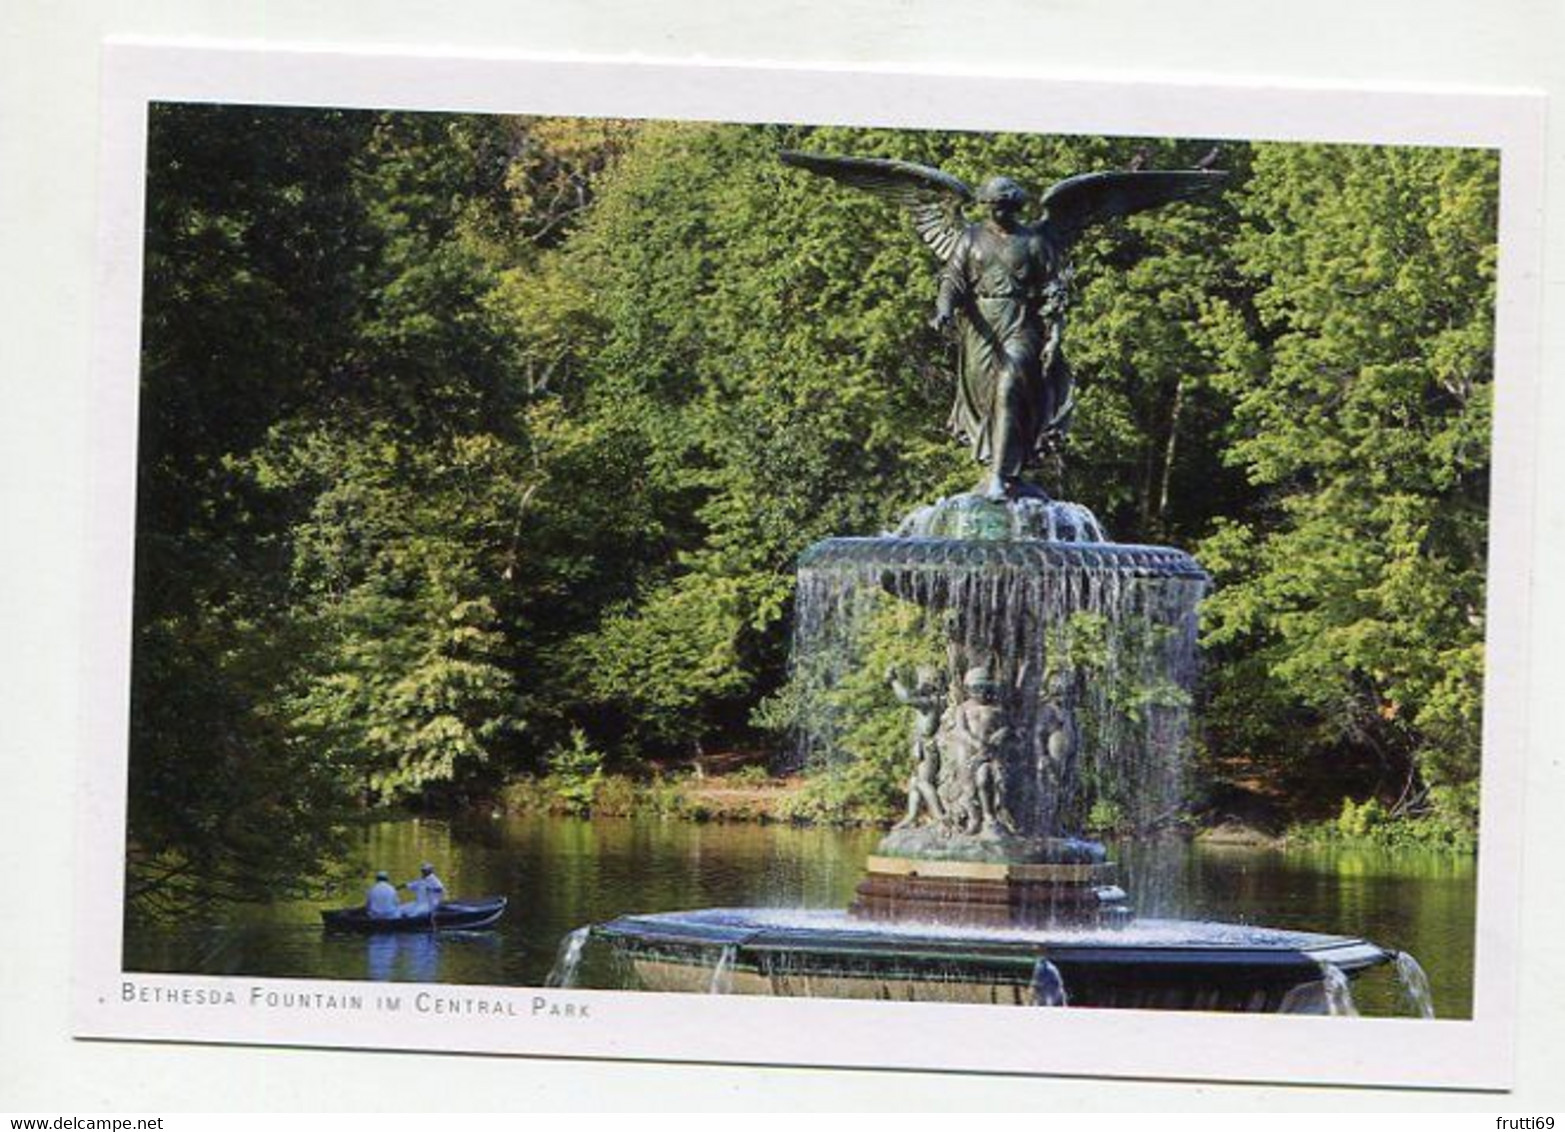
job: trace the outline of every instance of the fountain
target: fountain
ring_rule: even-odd
[[[627,916],[592,929],[629,959],[642,985],[652,989],[741,993],[1050,1005],[1353,1013],[1347,978],[1393,956],[1361,939],[1233,925],[1135,918],[1105,846],[1076,835],[1090,804],[1110,805],[1122,824],[1151,832],[1179,810],[1196,661],[1196,606],[1209,581],[1195,561],[1176,549],[1111,543],[1086,509],[1028,493],[1013,499],[964,494],[922,510],[887,536],[825,539],[800,556],[794,655],[808,757],[822,763],[854,757],[844,715],[874,686],[911,714],[906,814],[876,847],[848,910],[723,909]],[[906,661],[883,672],[870,663],[890,653]]]
[[[918,509],[889,534],[825,539],[799,557],[793,679],[802,719],[801,752],[819,766],[857,757],[854,735],[865,714],[903,705],[910,734],[905,814],[869,858],[850,909],[720,909],[624,916],[589,931],[614,947],[646,989],[985,1003],[1352,1014],[1351,978],[1396,956],[1362,939],[1230,924],[1135,918],[1105,845],[1079,836],[1090,810],[1112,813],[1118,825],[1146,833],[1174,819],[1180,810],[1197,660],[1197,606],[1210,581],[1198,563],[1181,549],[1114,542],[1086,506],[1051,498],[1026,477],[1031,468],[1060,454],[1075,400],[1061,348],[1070,244],[1088,224],[1214,189],[1224,174],[1206,170],[1097,173],[1067,179],[1043,194],[1044,217],[1030,226],[1016,219],[1025,195],[1012,181],[996,177],[976,192],[939,170],[892,161],[783,154],[784,162],[899,201],[943,263],[934,325],[956,333],[958,359],[952,424],[986,472],[976,489]],[[562,951],[573,966],[586,939],[576,934]],[[987,210],[978,224],[961,218],[964,204]],[[1397,963],[1407,985],[1417,982],[1411,958]]]

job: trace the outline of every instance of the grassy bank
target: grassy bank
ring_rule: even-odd
[[[546,814],[611,817],[651,816],[693,821],[813,824],[847,826],[889,824],[898,814],[843,804],[829,780],[771,776],[761,766],[749,765],[721,773],[654,774],[644,778],[599,772],[583,776],[558,773],[514,779],[499,792],[495,806],[506,815]],[[1211,810],[1193,815],[1179,826],[1191,837],[1211,844],[1240,844],[1260,847],[1321,846],[1362,849],[1422,849],[1468,855],[1476,852],[1476,833],[1439,816],[1393,816],[1387,807],[1373,799],[1358,803],[1345,797],[1337,818],[1282,826],[1236,818],[1231,812]],[[1086,834],[1109,839],[1120,833],[1111,817],[1094,810]]]
[[[759,767],[745,767],[731,773],[716,775],[655,775],[642,780],[621,774],[594,774],[583,779],[553,774],[515,779],[503,788],[498,799],[499,809],[508,814],[545,813],[611,817],[654,816],[697,821],[790,822],[810,820],[802,800],[808,796],[807,782],[801,777],[772,777]]]
[[[1344,797],[1341,811],[1335,819],[1290,825],[1284,838],[1288,844],[1352,848],[1419,849],[1470,855],[1477,853],[1477,835],[1472,823],[1457,820],[1438,812],[1415,816],[1397,815],[1375,798],[1357,802]]]

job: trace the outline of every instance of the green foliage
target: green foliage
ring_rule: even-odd
[[[555,747],[547,760],[549,788],[566,812],[583,813],[592,811],[597,791],[603,779],[604,755],[591,746],[584,732],[578,728],[572,730],[569,743]]]
[[[497,793],[498,806],[504,813],[513,815],[545,813],[551,812],[555,803],[555,796],[544,776],[524,775],[512,779],[503,784]]]
[[[573,808],[621,812],[634,792],[668,812],[689,812],[679,780],[633,781],[647,761],[744,746],[824,710],[850,759],[821,766],[793,812],[833,820],[885,819],[903,806],[908,719],[883,686],[886,666],[926,662],[939,634],[889,608],[829,702],[785,675],[794,561],[818,537],[884,529],[917,503],[970,486],[976,470],[940,427],[950,404],[943,343],[927,329],[934,264],[897,209],[781,167],[782,146],[927,161],[974,181],[1003,169],[1034,188],[1081,169],[1122,167],[1145,145],[1155,166],[1189,165],[1202,142],[158,105],[150,118],[131,746],[131,892],[144,900],[268,894],[307,884],[336,855],[342,815],[355,804],[456,802],[543,775]],[[1092,231],[1079,249],[1068,349],[1080,391],[1072,451],[1053,490],[1090,504],[1120,539],[1194,544],[1220,584],[1206,611],[1208,770],[1236,763],[1303,783],[1318,796],[1373,795],[1421,818],[1457,832],[1475,827],[1481,690],[1497,161],[1488,151],[1272,145],[1228,147],[1229,191]],[[1168,688],[1124,686],[1113,701],[1132,714],[1168,705]],[[1095,637],[1081,625],[1080,663],[1091,668]]]
[[[810,777],[803,789],[784,800],[780,813],[784,820],[804,824],[859,825],[883,825],[896,817],[903,802],[892,797],[891,778],[895,771],[882,768],[878,777],[855,771],[852,763],[829,766]]]
[[[131,894],[141,903],[296,891],[337,856],[336,815],[353,802],[416,799],[493,774],[526,724],[551,722],[527,703],[517,665],[535,635],[512,582],[524,562],[524,525],[549,485],[544,452],[575,452],[542,390],[554,332],[518,337],[510,322],[512,273],[537,260],[538,246],[512,243],[521,213],[506,209],[508,161],[530,127],[525,120],[159,105],[151,120],[136,595],[136,683],[132,713]],[[530,210],[528,222],[564,236],[574,221]],[[243,752],[243,772],[217,751]]]
[[[686,781],[679,779],[659,776],[653,777],[642,789],[643,809],[662,817],[679,817],[685,814],[689,805]]]
[[[608,817],[629,817],[641,811],[643,793],[632,779],[623,775],[600,775],[592,791],[588,807],[593,815]]]
[[[297,725],[316,747],[355,768],[368,795],[391,802],[415,794],[428,783],[454,780],[485,764],[496,745],[523,726],[500,612],[508,603],[494,562],[504,551],[493,539],[494,517],[515,507],[516,482],[503,445],[494,436],[464,436],[447,451],[407,447],[389,426],[378,426],[352,439],[324,429],[307,436],[276,434],[282,457],[264,454],[256,459],[257,478],[278,489],[313,493],[313,508],[293,527],[296,617],[313,632],[318,647],[307,659],[316,675],[290,707]],[[465,501],[454,522],[449,512],[456,497]]]
[[[1483,151],[1258,145],[1236,250],[1253,292],[1256,327],[1249,342],[1235,340],[1217,384],[1234,396],[1234,429],[1226,457],[1263,491],[1265,505],[1221,522],[1200,552],[1220,584],[1208,607],[1207,641],[1225,662],[1215,722],[1248,747],[1284,734],[1293,757],[1328,758],[1346,749],[1369,749],[1417,789],[1469,784],[1478,772],[1495,259],[1496,157]]]
[[[603,332],[582,362],[591,376],[584,412],[605,414],[638,430],[645,469],[620,488],[625,498],[670,515],[664,550],[645,565],[638,592],[581,642],[589,688],[628,709],[634,735],[653,746],[704,742],[744,721],[755,698],[780,678],[793,559],[805,544],[835,529],[866,529],[887,520],[886,488],[912,496],[903,432],[930,429],[910,366],[915,327],[908,284],[925,266],[903,248],[895,255],[841,235],[865,227],[849,210],[828,210],[774,161],[789,131],[654,125],[627,154],[571,254],[573,270],[590,279],[592,312]],[[890,258],[882,268],[837,262],[845,254]],[[841,302],[850,285],[858,289],[851,305]]]
[[[1124,825],[1124,816],[1119,806],[1110,799],[1101,797],[1093,801],[1085,821],[1085,831],[1102,835],[1110,834],[1120,831]]]
[[[649,814],[664,817],[679,817],[688,815],[690,803],[684,782],[657,777],[642,782],[627,775],[602,772],[600,761],[595,767],[589,760],[569,771],[522,775],[505,783],[498,792],[499,807],[508,814],[565,814],[621,817]],[[573,761],[578,756],[572,751],[567,757]]]
[[[1331,821],[1294,826],[1287,831],[1288,841],[1303,844],[1339,845],[1391,849],[1414,848],[1436,850],[1460,854],[1470,854],[1476,851],[1476,812],[1465,813],[1458,809],[1437,807],[1417,817],[1398,817],[1380,800],[1371,797],[1358,803],[1345,796],[1338,817]]]
[[[858,632],[845,645],[845,656],[826,658],[836,673],[795,672],[791,685],[763,718],[786,734],[800,730],[820,738],[821,748],[812,753],[815,771],[802,794],[790,802],[789,816],[797,820],[860,822],[882,821],[899,815],[905,807],[910,769],[910,711],[894,697],[888,686],[892,675],[910,685],[920,667],[945,673],[948,663],[941,619],[916,606],[885,595],[868,610]]]
[[[237,471],[231,459],[256,447],[279,415],[324,395],[358,312],[363,209],[353,192],[353,157],[367,137],[367,118],[355,114],[158,105],[150,113],[138,466],[127,875],[128,900],[133,911],[219,899],[261,899],[310,891],[342,845],[342,823],[349,800],[340,766],[300,743],[283,706],[305,678],[292,664],[310,641],[287,609],[287,548],[279,536],[294,512]]]
[[[585,756],[568,751],[569,770],[551,758],[549,774],[525,775],[508,782],[499,792],[500,805],[507,813],[589,814],[596,817],[652,816],[697,821],[766,821],[799,817],[805,821],[794,790],[764,788],[782,785],[755,766],[704,784],[688,775],[639,777],[620,773],[603,773],[601,756],[591,751]]]
[[[1374,829],[1383,825],[1390,820],[1390,813],[1379,800],[1371,798],[1357,805],[1350,799],[1344,798],[1341,812],[1336,822],[1336,828],[1339,834],[1346,838],[1364,838]]]

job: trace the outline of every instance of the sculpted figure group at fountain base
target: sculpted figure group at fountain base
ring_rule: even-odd
[[[989,666],[972,664],[963,672],[959,692],[953,693],[948,674],[932,666],[918,668],[909,682],[894,668],[886,673],[887,683],[897,700],[912,710],[910,752],[913,765],[907,784],[907,811],[881,844],[881,853],[951,860],[1085,862],[1101,860],[1101,848],[1090,842],[1054,836],[1018,823],[1007,804],[1007,779],[1016,760],[1030,757],[1032,746],[1045,753],[1051,789],[1062,792],[1071,778],[1077,742],[1074,715],[1068,701],[1068,679],[1059,675],[1046,682],[1028,727],[1009,701],[1032,687],[1024,676],[1015,689],[996,678]]]
[[[938,669],[921,667],[911,688],[903,683],[895,670],[888,671],[888,683],[898,700],[913,709],[912,746],[914,768],[909,780],[907,814],[893,830],[917,829],[922,824],[934,824],[942,834],[989,835],[1015,832],[1015,823],[1005,808],[1003,750],[1013,737],[1008,714],[1000,699],[1003,689],[984,667],[969,668],[963,679],[963,699],[948,698],[946,677]]]
[[[961,664],[962,650],[953,646],[949,672],[933,666],[919,667],[908,682],[894,668],[885,674],[894,697],[912,711],[911,748],[913,767],[908,780],[906,814],[880,842],[877,856],[871,857],[850,911],[856,918],[1000,926],[1055,924],[1117,925],[1125,920],[1124,896],[1101,844],[1057,834],[1058,805],[1039,806],[1027,788],[1057,797],[1070,792],[1077,742],[1070,675],[1056,672],[1046,678],[1025,662],[1012,680],[999,679],[1000,664]]]

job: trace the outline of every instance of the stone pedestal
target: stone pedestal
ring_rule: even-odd
[[[1116,868],[1107,862],[1024,864],[871,855],[850,911],[855,918],[888,921],[915,921],[947,925],[996,927],[1113,926],[1129,918],[1125,892],[1115,884]]]

